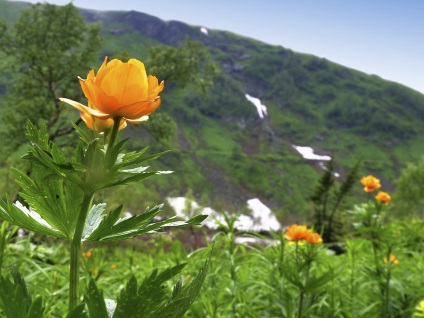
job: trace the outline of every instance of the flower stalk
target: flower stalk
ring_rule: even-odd
[[[92,204],[94,193],[85,193],[84,197],[82,201],[80,210],[73,238],[71,242],[70,269],[69,301],[69,313],[78,305],[79,301],[79,278],[80,258],[80,254],[82,242],[82,235],[84,227],[88,212]]]

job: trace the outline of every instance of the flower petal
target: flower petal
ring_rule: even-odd
[[[159,95],[155,100],[147,101],[143,101],[137,102],[133,104],[119,108],[113,113],[113,117],[117,116],[121,116],[126,118],[129,119],[136,119],[141,117],[145,115],[148,115],[158,108],[161,102]]]
[[[92,115],[98,118],[103,119],[111,118],[111,115],[106,113],[104,113],[98,110],[90,108],[82,104],[72,100],[65,98],[59,98],[60,101],[67,103],[72,106],[79,110],[80,112]]]
[[[147,121],[149,118],[149,116],[143,116],[137,119],[129,119],[125,118],[125,121],[132,124],[137,124]]]

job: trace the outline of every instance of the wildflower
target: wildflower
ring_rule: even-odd
[[[114,125],[114,120],[112,119],[99,119],[88,113],[84,113],[82,111],[81,115],[81,118],[85,123],[88,128],[98,132],[101,133],[107,132],[111,130]],[[121,130],[125,128],[127,124],[126,124],[125,120],[121,120],[119,130]]]
[[[323,241],[319,233],[313,232],[309,232],[305,237],[305,239],[308,243],[313,244],[319,244],[323,243]]]
[[[305,226],[303,225],[292,224],[294,225],[289,226],[286,232],[285,236],[287,240],[294,241],[304,240],[307,235],[312,231]]]
[[[415,307],[415,311],[416,311],[414,315],[414,317],[424,317],[424,300],[421,300],[417,306]]]
[[[82,254],[82,256],[87,257],[85,258],[90,258],[92,256],[92,252],[91,251],[87,251],[87,252]]]
[[[95,76],[94,70],[90,70],[86,79],[79,78],[82,89],[88,100],[88,107],[75,101],[65,98],[60,98],[61,101],[65,102],[78,109],[81,113],[81,117],[91,129],[102,129],[109,126],[111,122],[96,122],[95,118],[102,120],[112,119],[121,117],[124,122],[137,124],[148,120],[148,115],[157,109],[161,102],[160,97],[157,95],[164,89],[164,82],[159,83],[157,78],[151,75],[147,76],[145,68],[143,63],[136,59],[131,59],[126,63],[115,58],[107,63],[107,56]],[[123,128],[123,122],[120,128]]]
[[[116,269],[117,265],[116,267],[116,264],[113,264],[109,267],[112,269]]]
[[[380,191],[375,198],[380,202],[384,204],[389,203],[391,201],[391,197],[387,192],[381,191]]]
[[[90,268],[89,271],[91,273],[95,276],[99,275],[98,274],[98,270],[96,269],[95,269]]]
[[[396,257],[395,255],[391,254],[390,253],[389,261],[386,256],[384,259],[384,263],[388,264],[387,263],[389,262],[394,264],[398,264],[399,262],[399,261]]]
[[[367,192],[373,192],[377,189],[381,187],[381,185],[380,180],[371,175],[369,175],[365,177],[364,176],[361,180],[361,182],[364,186],[364,191]]]
[[[190,280],[190,275],[186,275],[188,276],[184,276],[186,277],[184,278],[186,281]]]

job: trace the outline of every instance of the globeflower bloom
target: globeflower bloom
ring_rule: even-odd
[[[361,182],[364,187],[364,191],[367,192],[373,192],[377,189],[381,187],[381,185],[380,180],[371,175],[369,175],[367,176],[362,178],[361,181]]]
[[[421,300],[417,306],[415,307],[416,313],[415,311],[414,317],[424,317],[424,300]]]
[[[114,125],[114,120],[112,119],[101,119],[94,117],[94,116],[87,113],[81,113],[81,118],[85,123],[88,128],[98,132],[101,133],[109,132],[112,129]],[[121,130],[125,128],[127,124],[126,124],[125,120],[121,119],[119,130]]]
[[[323,241],[319,233],[313,232],[309,232],[305,237],[305,239],[308,243],[313,244],[319,244],[323,243]]]
[[[164,82],[159,83],[157,78],[151,75],[147,76],[145,68],[143,63],[136,59],[130,59],[127,63],[114,59],[107,63],[107,56],[95,76],[94,70],[90,70],[86,79],[79,78],[82,89],[88,100],[88,107],[75,101],[65,98],[60,98],[60,100],[69,104],[79,110],[82,118],[89,128],[96,130],[103,130],[110,129],[110,123],[113,121],[97,121],[119,118],[128,123],[137,124],[148,120],[148,115],[157,109],[161,102],[159,94],[164,89]],[[120,128],[122,129],[124,124],[122,122]]]
[[[377,198],[375,199],[381,203],[386,204],[390,202],[391,201],[391,197],[387,192],[381,191],[380,191],[375,198]]]
[[[290,226],[289,226],[286,232],[285,236],[287,240],[294,241],[305,240],[306,236],[312,231],[306,227],[307,226],[294,224]]]
[[[391,254],[388,260],[386,256],[384,259],[384,263],[388,264],[387,263],[389,262],[394,264],[398,264],[399,262],[399,261],[396,257],[395,255]]]

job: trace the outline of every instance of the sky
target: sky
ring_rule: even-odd
[[[279,45],[297,52],[312,54],[369,74],[375,74],[384,79],[396,82],[414,89],[424,94],[424,0],[243,0],[159,0],[155,1],[135,0],[74,0],[73,5],[82,8],[101,10],[141,11],[166,21],[175,20],[212,29],[229,31],[275,45]],[[70,2],[63,0],[48,0],[49,3],[61,5]],[[39,1],[30,0],[34,3]]]

